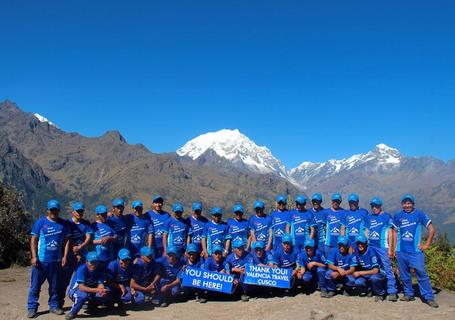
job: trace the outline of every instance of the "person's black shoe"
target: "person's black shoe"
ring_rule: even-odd
[[[331,298],[335,296],[337,294],[333,291],[329,291],[326,296],[326,298]]]
[[[28,310],[27,317],[28,318],[36,318],[37,316],[37,310]]]
[[[169,306],[169,303],[165,302],[161,302],[159,306],[159,307],[164,308],[165,308]]]
[[[400,300],[400,301],[411,302],[409,301],[414,301],[415,299],[415,297],[411,296],[407,296],[405,295],[401,297]]]
[[[63,309],[62,309],[58,307],[57,308],[51,309],[50,308],[50,313],[52,313],[58,315],[63,315],[64,313]]]
[[[389,294],[388,296],[388,300],[392,302],[397,302],[398,298],[397,294]]]
[[[435,300],[426,300],[425,303],[431,307],[433,308],[437,308],[439,307],[438,303],[435,302]]]
[[[200,297],[198,301],[200,303],[206,303],[207,302],[207,298],[205,297]]]

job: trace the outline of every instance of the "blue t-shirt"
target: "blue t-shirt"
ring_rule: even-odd
[[[191,267],[194,268],[201,268],[202,264],[201,258],[196,261],[197,262],[191,263],[187,256],[183,256],[182,259],[183,262],[185,266]]]
[[[267,246],[268,242],[269,236],[269,231],[271,227],[271,217],[269,216],[260,217],[256,215],[250,217],[249,222],[249,229],[253,231],[257,241],[263,241]]]
[[[129,226],[130,232],[129,236],[130,246],[130,250],[132,255],[139,255],[140,249],[147,244],[148,235],[153,234],[154,229],[149,217],[146,213],[140,216],[136,216],[135,214],[130,214],[126,216],[128,221],[131,225]]]
[[[238,257],[233,253],[229,254],[226,259],[226,270],[227,272],[231,272],[233,268],[240,268],[245,266],[245,264],[252,264],[253,262],[253,256],[251,255],[246,251],[244,251],[242,255],[243,256]]]
[[[95,250],[98,255],[99,261],[105,262],[106,261],[110,261],[114,259],[114,253],[113,242],[109,241],[106,245],[99,244],[95,245]],[[107,236],[115,236],[115,232],[110,226],[105,223],[99,222],[95,222],[92,226],[94,233],[94,240],[99,240]]]
[[[149,215],[153,224],[154,230],[154,239],[155,237],[154,246],[157,248],[163,248],[162,236],[165,230],[165,221],[170,218],[170,214],[165,211],[160,212],[162,213],[157,213],[152,210],[151,210],[147,212]]]
[[[205,217],[201,216],[197,219],[192,216],[191,215],[188,219],[190,224],[190,229],[189,234],[191,237],[191,243],[195,244],[198,250],[198,251],[202,251],[202,247],[201,243],[202,237],[204,230],[205,225],[208,221],[209,220]]]
[[[174,246],[178,250],[180,250],[186,246],[186,242],[190,227],[187,219],[182,218],[178,219],[174,217],[171,217],[165,221],[163,229],[163,233],[167,233],[168,238],[167,239],[167,246]]]
[[[212,247],[219,245],[224,248],[225,246],[225,241],[230,238],[228,231],[228,226],[224,221],[218,224],[210,220],[205,226],[202,238],[207,238],[207,250],[209,255],[213,254],[212,253]]]
[[[338,237],[341,235],[341,227],[346,225],[345,222],[345,211],[342,209],[335,211],[330,208],[325,210],[326,236],[325,245],[332,246],[337,246]]]
[[[148,286],[153,280],[153,279],[156,275],[160,273],[160,269],[158,265],[155,260],[153,260],[149,263],[144,263],[144,262],[141,258],[137,258],[133,266],[133,274],[132,276],[134,280],[138,283],[143,286]]]
[[[422,233],[422,226],[427,228],[431,221],[427,214],[422,211],[418,209],[414,209],[412,212],[408,213],[404,211],[401,211],[395,215],[394,219],[394,223],[396,226],[398,231],[398,235],[397,246],[396,251],[407,252],[422,252],[418,247],[421,241]]]
[[[290,211],[290,222],[287,224],[290,225],[290,233],[292,237],[293,243],[295,245],[304,245],[305,240],[309,239],[310,233],[310,227],[315,227],[316,225],[312,212],[310,210],[300,211],[296,209]]]
[[[124,215],[117,216],[113,215],[108,217],[106,222],[114,231],[117,236],[117,238],[114,244],[114,249],[116,253],[121,248],[127,247],[128,243],[129,229],[130,224],[131,226],[130,219],[131,218]]]
[[[228,233],[232,241],[239,240],[243,240],[245,244],[246,243],[249,235],[249,225],[248,220],[244,219],[236,220],[235,218],[231,218],[227,221],[228,227]]]
[[[92,236],[93,236],[93,230],[92,230],[90,222],[84,219],[81,219],[79,223],[74,222],[72,219],[68,219],[68,223],[70,232],[70,237],[74,246],[76,246],[80,245],[85,242],[86,237],[87,235]],[[83,256],[85,256],[87,252],[87,251],[86,247],[82,250],[78,252]]]
[[[42,217],[36,221],[32,228],[31,235],[38,237],[38,260],[42,262],[56,262],[61,261],[63,254],[63,246],[66,238],[70,236],[70,232],[67,220],[59,218],[55,221],[50,220],[46,217]]]
[[[356,247],[355,253],[356,261],[358,265],[357,267],[358,271],[366,271],[371,270],[375,268],[379,268],[378,259],[376,252],[374,248],[368,247],[366,251],[362,254],[361,255],[357,248]]]
[[[226,262],[224,258],[221,258],[220,263],[216,263],[214,259],[211,256],[207,258],[202,266],[202,269],[215,272],[219,272],[226,268]]]
[[[388,213],[384,212],[380,214],[369,214],[366,219],[365,227],[368,231],[369,246],[379,248],[388,248],[389,246],[387,232],[392,228],[396,228],[392,218]]]
[[[281,244],[281,238],[286,232],[286,226],[290,221],[290,216],[289,211],[286,210],[281,212],[282,211],[274,210],[271,214],[271,228],[273,235],[273,240],[272,242],[274,246],[282,245]]]
[[[182,274],[182,269],[184,265],[182,261],[180,260],[179,259],[175,265],[171,265],[168,261],[167,257],[165,256],[160,258],[156,260],[161,269],[161,276],[162,278],[171,282],[176,280],[177,278],[181,278]]]
[[[294,269],[296,266],[298,256],[298,252],[297,251],[293,249],[288,253],[284,252],[285,251],[281,248],[277,250],[276,251],[273,256],[273,262],[277,264],[278,267],[285,268],[289,269],[290,268]]]
[[[355,255],[347,254],[343,255],[340,253],[338,248],[333,248],[329,253],[329,254],[326,261],[328,265],[333,265],[337,267],[340,267],[345,270],[349,270],[352,267],[357,267],[357,261]]]
[[[315,211],[314,208],[309,209],[312,211],[316,225],[315,241],[316,241],[321,244],[324,244],[326,239],[325,224],[326,226],[326,213],[325,209],[322,209],[318,211]]]
[[[76,271],[75,275],[73,277],[69,288],[73,289],[77,288],[79,284],[83,284],[88,287],[92,288],[96,288],[100,284],[105,283],[105,276],[103,271],[100,267],[92,271],[89,270],[86,264],[81,264]]]
[[[128,286],[130,281],[133,276],[133,264],[131,261],[125,269],[121,268],[121,267],[118,260],[117,259],[112,261],[108,264],[106,276],[110,279],[117,283],[120,283],[125,285]]]
[[[316,249],[315,250],[314,255],[313,257],[309,257],[305,249],[299,253],[297,263],[300,266],[305,266],[303,267],[307,268],[307,264],[311,262],[317,262],[325,264],[327,263],[324,255],[320,250]]]
[[[346,210],[345,212],[346,234],[349,238],[349,242],[352,246],[356,241],[356,237],[360,234],[365,234],[365,221],[368,214],[368,211],[362,208],[358,208],[360,209],[354,211],[350,210]]]

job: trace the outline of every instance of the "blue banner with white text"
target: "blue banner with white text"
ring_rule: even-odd
[[[268,266],[261,266],[249,264],[245,264],[245,273],[244,282],[248,284],[263,286],[283,288],[291,288],[291,279],[292,269],[288,269]]]
[[[183,286],[196,288],[213,291],[226,293],[231,294],[233,290],[233,286],[234,276],[229,274],[208,271],[206,270],[188,267],[186,267],[183,272]]]

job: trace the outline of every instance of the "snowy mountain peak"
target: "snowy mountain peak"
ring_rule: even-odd
[[[177,150],[177,154],[181,156],[187,156],[195,160],[210,150],[214,152],[220,157],[231,161],[235,164],[244,166],[251,170],[260,173],[277,173],[283,177],[287,176],[285,167],[279,160],[274,157],[269,149],[265,147],[256,145],[255,143],[237,129],[231,130],[227,129],[223,129],[216,132],[210,132],[199,136],[187,142],[184,146]]]
[[[57,128],[59,128],[56,125],[43,116],[37,113],[34,114],[34,115],[40,122],[44,123],[48,123],[48,124]]]

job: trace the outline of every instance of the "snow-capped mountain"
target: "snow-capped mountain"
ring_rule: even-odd
[[[326,178],[344,171],[348,171],[363,166],[368,166],[368,170],[376,171],[382,169],[391,169],[399,166],[403,158],[403,157],[398,150],[381,143],[377,145],[374,149],[365,154],[358,154],[345,159],[337,160],[332,159],[322,163],[304,162],[296,168],[290,170],[289,175],[296,182],[301,185],[316,176]]]
[[[47,123],[50,125],[55,127],[58,128],[56,125],[43,116],[37,113],[34,113],[34,115],[40,122]]]
[[[187,156],[195,160],[207,154],[214,153],[218,156],[227,160],[239,167],[245,167],[250,170],[259,173],[275,173],[283,177],[287,177],[287,171],[281,161],[275,158],[267,147],[259,146],[243,134],[238,129],[232,130],[224,129],[216,132],[210,132],[199,136],[187,142],[184,146],[177,150],[177,154],[181,156]]]

